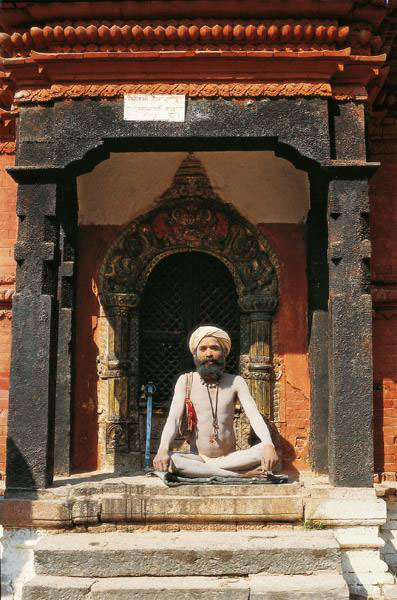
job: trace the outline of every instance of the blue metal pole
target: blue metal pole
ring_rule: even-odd
[[[145,391],[147,398],[147,404],[146,427],[146,437],[145,456],[144,469],[149,471],[151,462],[151,438],[152,422],[153,400],[153,395],[156,390],[156,386],[150,381],[145,387]]]

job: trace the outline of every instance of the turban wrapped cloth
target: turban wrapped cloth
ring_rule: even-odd
[[[206,337],[212,337],[216,339],[220,345],[223,351],[224,356],[227,356],[229,354],[231,347],[231,340],[228,334],[224,331],[216,327],[212,326],[200,326],[192,333],[189,342],[189,348],[192,354],[195,353],[202,339]]]

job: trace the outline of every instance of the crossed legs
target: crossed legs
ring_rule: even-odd
[[[224,477],[237,476],[243,477],[256,476],[260,475],[260,471],[255,472],[260,466],[263,444],[260,443],[247,449],[233,452],[225,456],[217,458],[211,458],[206,461],[197,454],[176,452],[171,454],[171,471],[185,477],[203,477],[220,476]]]

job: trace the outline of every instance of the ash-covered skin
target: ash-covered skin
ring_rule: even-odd
[[[159,471],[170,470],[186,477],[229,476],[263,476],[264,472],[272,470],[278,459],[271,439],[269,431],[243,378],[237,375],[224,373],[224,359],[221,346],[214,337],[206,337],[201,340],[195,353],[194,358],[198,371],[193,374],[193,378],[190,397],[197,416],[197,424],[192,433],[190,440],[190,453],[172,452],[172,444],[179,430],[179,425],[185,409],[186,375],[181,375],[176,384],[168,418],[163,430],[158,452],[153,462],[155,469]],[[233,424],[236,401],[239,401],[261,443],[244,450],[237,450]],[[218,395],[217,418],[218,429],[214,435],[214,418],[213,413]]]

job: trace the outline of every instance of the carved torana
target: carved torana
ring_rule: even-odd
[[[199,162],[192,154],[180,166],[171,186],[161,197],[157,208],[131,223],[108,252],[100,275],[101,299],[104,305],[115,306],[137,306],[148,275],[161,257],[173,252],[187,249],[208,252],[224,262],[232,273],[237,289],[240,307],[244,311],[265,311],[272,315],[277,305],[278,290],[276,273],[270,257],[271,253],[266,242],[255,229],[230,206],[222,202],[213,190]]]

